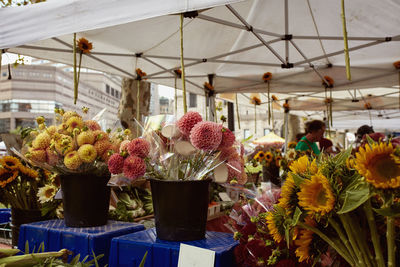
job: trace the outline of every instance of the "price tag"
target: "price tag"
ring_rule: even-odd
[[[214,267],[215,256],[215,252],[211,250],[200,248],[193,246],[188,245],[181,243],[180,246],[179,256],[178,263],[178,267]]]
[[[232,201],[230,197],[229,197],[227,193],[223,192],[220,192],[219,194],[219,198],[220,197],[222,201]]]

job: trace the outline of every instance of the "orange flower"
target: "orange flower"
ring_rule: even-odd
[[[136,69],[137,78],[141,79],[143,77],[147,75],[145,72],[144,72],[139,68]]]
[[[369,110],[372,109],[372,105],[368,102],[364,104],[364,107]]]
[[[326,98],[324,101],[325,104],[328,104],[333,102],[333,99],[331,98]]]
[[[273,101],[278,101],[278,98],[274,95],[271,96],[271,97]]]
[[[87,40],[86,38],[81,38],[77,41],[77,45],[80,51],[85,54],[90,54],[90,52],[93,48],[93,47],[92,43]]]
[[[393,63],[393,65],[396,69],[400,69],[400,61],[397,61]]]
[[[179,78],[181,78],[182,72],[180,69],[175,69],[174,71],[175,75]]]
[[[285,102],[283,105],[284,110],[285,109],[289,109],[290,107],[288,103],[289,102]]]
[[[334,83],[334,81],[331,77],[327,76],[324,76],[325,81],[324,79],[322,83],[322,84],[328,87],[333,87]]]
[[[258,97],[254,96],[251,98],[251,103],[255,105],[260,105],[261,103],[261,101]]]
[[[214,85],[213,87],[210,83],[206,82],[204,83],[204,87],[206,90],[213,91],[214,89]]]
[[[267,81],[271,80],[272,76],[272,73],[269,72],[265,72],[267,73],[264,73],[262,78],[264,82],[269,82]]]

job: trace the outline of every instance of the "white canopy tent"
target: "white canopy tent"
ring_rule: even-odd
[[[184,24],[184,54],[188,91],[204,95],[203,84],[212,76],[216,93],[234,92],[238,93],[259,92],[266,93],[266,86],[261,77],[266,72],[272,72],[271,90],[280,100],[289,99],[291,110],[308,111],[308,115],[327,109],[324,103],[326,95],[322,82],[323,76],[330,76],[335,82],[332,92],[334,117],[338,111],[363,110],[366,115],[378,113],[363,108],[369,102],[374,110],[399,109],[399,71],[394,68],[393,62],[400,60],[400,2],[389,0],[376,1],[370,0],[358,0],[346,1],[346,16],[349,44],[352,81],[346,79],[344,59],[340,0],[250,0],[246,1],[216,0],[167,1],[159,0],[142,1],[132,0],[107,1],[102,0],[49,0],[43,3],[22,7],[0,9],[0,47],[8,51],[72,65],[72,33],[77,32],[79,37],[86,37],[94,46],[92,54],[83,58],[82,66],[93,69],[129,77],[135,77],[134,69],[139,68],[146,72],[149,81],[174,87],[175,78],[173,70],[180,67],[179,13],[193,11],[192,18],[186,18]],[[343,119],[354,118],[354,114],[347,112]]]

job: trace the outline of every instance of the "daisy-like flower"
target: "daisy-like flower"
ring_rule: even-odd
[[[207,121],[203,121],[196,124],[192,129],[190,133],[190,141],[194,147],[200,150],[208,151],[212,151],[217,149],[221,143],[222,137],[222,125],[213,122]]]
[[[202,121],[202,119],[201,115],[197,112],[189,111],[178,120],[177,125],[179,129],[184,135],[189,136],[192,129],[196,124]]]
[[[285,158],[289,160],[294,160],[296,158],[297,152],[296,153],[295,149],[288,149],[287,153],[285,154]]]
[[[37,195],[39,199],[39,202],[42,203],[42,204],[52,200],[56,194],[57,192],[57,188],[53,185],[46,185],[43,187],[39,188]]]
[[[282,156],[278,155],[275,159],[275,165],[278,167],[280,167],[280,163],[282,159]]]
[[[19,168],[20,172],[29,177],[33,179],[36,179],[39,175],[39,173],[35,170],[25,166],[21,164]]]
[[[273,212],[269,212],[266,218],[267,224],[268,229],[270,234],[273,238],[276,243],[280,243],[284,238],[285,234],[285,230],[283,226],[284,217],[276,211],[271,211]]]
[[[7,169],[12,170],[18,169],[21,165],[20,161],[16,158],[12,156],[5,156],[1,158],[0,159],[0,165]]]
[[[281,189],[281,192],[279,202],[279,206],[280,206],[286,210],[287,210],[289,214],[293,212],[296,206],[297,206],[298,200],[297,194],[299,191],[294,182],[293,176],[289,173],[288,172],[288,176],[283,185]]]
[[[295,148],[297,144],[297,142],[296,141],[292,141],[288,143],[288,148]]]
[[[273,158],[273,154],[269,151],[265,153],[265,159],[267,163],[268,163],[272,162]]]
[[[296,256],[299,257],[299,262],[307,261],[312,258],[312,254],[310,252],[310,247],[311,243],[313,240],[314,232],[310,230],[302,229],[300,232],[299,238],[295,241],[295,245],[299,247],[295,251]],[[315,226],[315,222],[312,220],[308,218],[306,218],[306,222],[305,223],[311,226]]]
[[[330,212],[334,207],[335,201],[335,197],[332,191],[331,185],[326,177],[319,172],[311,177],[311,180],[307,179],[300,185],[300,192],[298,193],[299,205],[308,211],[324,215]]]
[[[77,45],[80,51],[85,54],[90,54],[90,52],[93,48],[93,44],[87,40],[88,39],[82,37],[77,41]]]
[[[397,164],[395,159],[391,156],[395,150],[390,142],[388,145],[387,143],[382,142],[380,143],[371,145],[366,144],[364,148],[361,147],[358,153],[356,153],[355,164],[354,168],[362,175],[365,177],[366,181],[372,185],[377,188],[396,188],[400,187],[400,165]]]
[[[310,163],[308,156],[304,155],[292,163],[289,167],[291,171],[297,174],[302,174],[308,171],[312,174],[316,174],[318,172],[318,168],[316,164],[316,160],[315,159]]]
[[[0,168],[0,186],[3,188],[8,184],[12,182],[17,176],[18,175],[18,171],[16,170],[9,171],[3,168]]]

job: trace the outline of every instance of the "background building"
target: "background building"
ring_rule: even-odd
[[[54,108],[62,108],[65,110],[79,110],[84,106],[90,108],[87,118],[91,118],[106,107],[106,110],[100,122],[104,128],[112,127],[117,119],[117,113],[120,97],[121,97],[120,78],[103,74],[98,72],[81,72],[79,87],[79,97],[76,105],[73,104],[73,74],[59,67],[43,65],[20,65],[16,68],[11,68],[11,75],[8,74],[7,66],[2,66],[0,85],[0,133],[8,132],[20,126],[24,127],[35,125],[35,118],[38,116],[45,116],[48,125],[53,123],[54,112]]]

